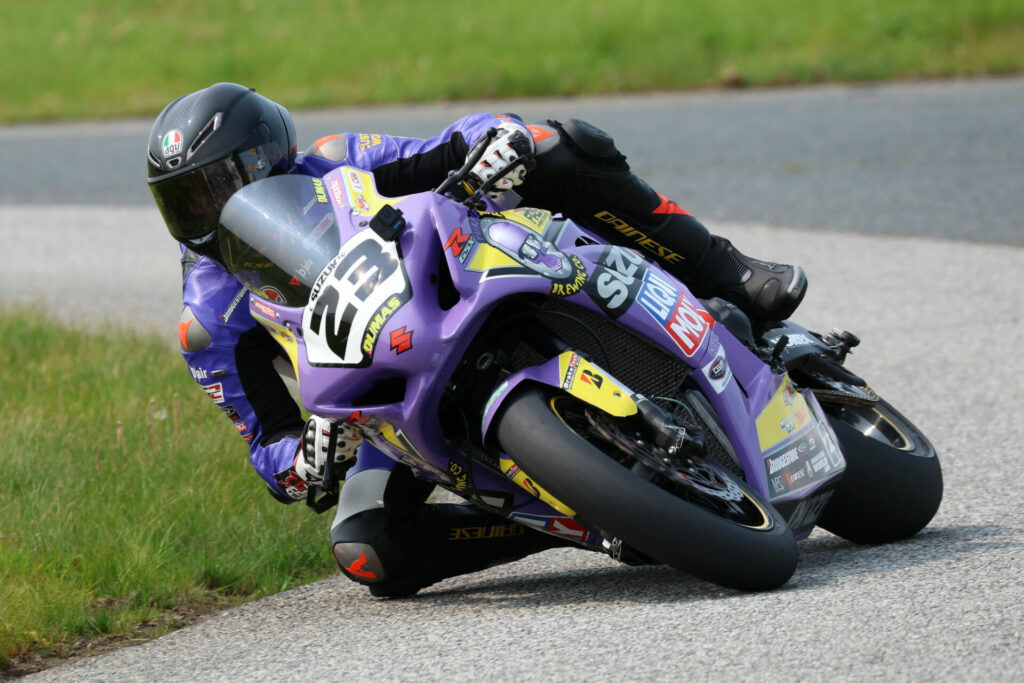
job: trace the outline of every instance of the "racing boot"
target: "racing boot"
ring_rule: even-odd
[[[805,273],[801,267],[768,262],[746,256],[734,247],[728,239],[712,235],[709,245],[694,267],[686,282],[698,297],[706,298],[716,296],[734,304],[754,320],[765,321],[780,321],[790,317],[803,299],[807,285]]]

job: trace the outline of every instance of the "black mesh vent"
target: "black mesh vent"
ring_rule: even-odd
[[[583,351],[591,361],[602,367],[633,391],[648,396],[674,396],[689,372],[688,367],[649,341],[629,331],[608,318],[560,299],[551,299],[546,302],[542,312],[537,315],[538,320],[568,343],[572,348]],[[545,361],[538,354],[521,346],[512,359],[516,369]]]

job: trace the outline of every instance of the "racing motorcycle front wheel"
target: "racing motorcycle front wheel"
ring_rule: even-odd
[[[720,585],[750,591],[771,589],[786,583],[794,571],[799,557],[794,536],[778,512],[739,478],[712,461],[693,454],[670,454],[640,441],[624,442],[632,432],[620,418],[615,418],[571,396],[534,386],[523,386],[507,401],[496,428],[500,446],[532,480],[575,511],[577,520],[669,566]]]
[[[862,544],[877,544],[897,541],[914,535],[929,523],[937,511],[942,498],[943,484],[939,460],[931,443],[913,424],[885,400],[879,398],[873,405],[844,404],[822,400],[821,404],[839,441],[847,461],[846,471],[818,522],[819,526],[845,539]]]

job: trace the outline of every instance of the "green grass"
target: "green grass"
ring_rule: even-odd
[[[509,96],[559,95],[689,88],[726,83],[751,85],[1019,73],[1024,71],[1024,3],[1019,0],[780,0],[578,0],[480,3],[467,0],[347,0],[235,0],[231,1],[181,0],[147,3],[130,0],[6,0],[0,7],[0,42],[6,50],[0,75],[0,120],[151,115],[179,95],[224,79],[249,84],[292,108]]]
[[[151,636],[179,624],[178,615],[276,592],[336,571],[327,543],[329,520],[299,505],[285,506],[273,500],[249,464],[246,447],[221,412],[193,382],[175,347],[159,339],[112,331],[92,335],[47,324],[38,313],[4,311],[0,318],[0,344],[6,358],[0,366],[0,432],[3,436],[4,475],[0,479],[0,671],[6,660],[30,650],[58,652],[80,638],[137,632],[143,626]]]

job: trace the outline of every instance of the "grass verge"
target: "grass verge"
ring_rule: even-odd
[[[277,2],[177,0],[146,4],[130,0],[6,0],[0,7],[0,44],[5,45],[5,68],[0,71],[0,121],[154,114],[179,95],[224,79],[245,83],[292,108],[358,104],[675,89],[713,85],[760,85],[1021,73],[1024,69],[1024,4],[1018,0],[830,0],[810,4],[804,0],[654,0],[636,3],[617,0],[564,0],[558,3],[512,2],[481,4],[470,0],[372,1],[282,0]]]
[[[220,412],[195,386],[175,347],[157,338],[110,330],[93,334],[48,324],[39,312],[5,311],[0,316],[0,345],[6,356],[0,367],[0,432],[3,436],[5,475],[0,480],[0,677],[26,662],[163,634],[216,609],[279,591],[335,572],[327,541],[329,520],[296,506],[285,506],[272,499],[248,462],[247,449]]]

